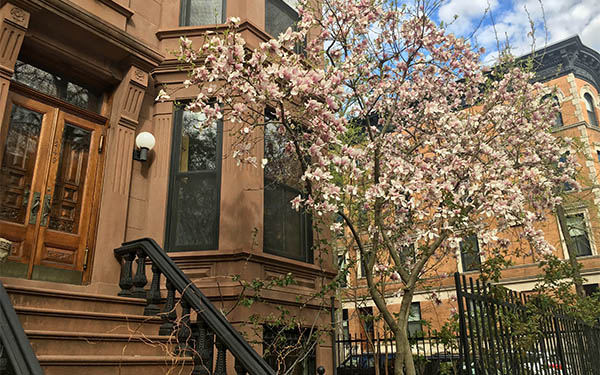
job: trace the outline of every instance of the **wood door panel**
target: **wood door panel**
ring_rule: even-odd
[[[46,182],[45,176],[48,170],[49,150],[48,145],[51,141],[58,111],[57,109],[18,95],[10,94],[8,100],[5,117],[5,121],[2,125],[0,132],[0,236],[8,239],[14,243],[9,260],[27,264],[32,257],[38,224],[37,215],[32,216],[32,208],[34,204],[34,196],[42,190]]]
[[[49,170],[47,187],[44,198],[44,212],[42,216],[37,254],[33,265],[43,265],[78,271],[83,271],[83,260],[86,247],[95,187],[96,172],[99,158],[97,150],[102,129],[100,125],[87,121],[66,113],[60,113],[58,119],[55,140],[52,152],[53,156]]]

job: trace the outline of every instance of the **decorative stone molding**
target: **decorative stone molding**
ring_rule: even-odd
[[[12,75],[15,63],[22,45],[25,34],[28,26],[30,13],[10,3],[6,3],[0,10],[0,75],[9,80]]]
[[[115,96],[116,100],[113,104],[113,116],[111,116],[114,122],[132,129],[136,128],[138,124],[138,119],[148,82],[148,73],[135,66],[131,66],[118,88]]]

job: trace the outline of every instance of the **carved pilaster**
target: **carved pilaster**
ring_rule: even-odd
[[[104,188],[102,194],[102,202],[99,219],[96,258],[109,258],[114,248],[118,247],[125,239],[130,186],[133,160],[132,159],[136,128],[138,124],[140,111],[148,83],[148,73],[135,66],[131,66],[115,93],[110,118],[110,127],[108,131],[106,165],[104,180]],[[95,262],[94,281],[110,282],[114,276],[109,274],[109,268],[98,273],[98,268],[104,262]]]
[[[14,66],[18,56],[25,34],[27,30],[30,16],[29,12],[22,9],[11,3],[6,3],[0,10],[0,18],[1,22],[0,31],[0,75],[4,78],[9,79],[12,77]]]
[[[153,126],[153,131],[156,141],[149,170],[150,174],[148,194],[147,223],[147,233],[153,237],[158,243],[164,245],[164,236],[166,217],[168,189],[169,169],[173,117],[173,105],[171,102],[155,103],[154,109]]]

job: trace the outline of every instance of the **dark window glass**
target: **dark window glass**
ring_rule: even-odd
[[[374,316],[372,307],[363,307],[358,309],[359,317],[365,334],[369,337],[374,338]]]
[[[410,307],[410,311],[408,319],[408,329],[409,337],[414,337],[418,336],[423,332],[422,325],[422,319],[420,306],[420,302],[413,302]]]
[[[338,273],[339,280],[339,284],[341,288],[347,287],[347,265],[346,261],[345,254],[344,252],[341,252],[337,254]]]
[[[583,288],[585,292],[586,296],[591,296],[597,293],[599,289],[599,284],[595,283],[597,284],[589,284],[583,285]]]
[[[88,89],[68,80],[64,77],[49,72],[21,61],[17,59],[12,79],[17,82],[48,95],[52,96],[79,107],[90,111],[99,112],[101,101],[100,95],[94,93]]]
[[[220,24],[225,22],[225,14],[226,0],[181,0],[180,21],[180,26],[194,26]]]
[[[264,147],[265,157],[268,161],[264,171],[265,176],[264,183],[264,222],[263,245],[265,252],[311,263],[314,261],[311,249],[312,243],[312,224],[309,216],[301,211],[296,211],[291,205],[291,200],[302,194],[299,185],[301,173],[301,169],[293,151],[286,151],[286,141],[279,128],[278,124],[273,121],[273,116],[267,113],[266,119],[267,123],[264,130]]]
[[[191,250],[214,250],[218,248],[218,237],[221,165],[222,123],[216,123],[211,126],[201,126],[204,116],[203,114],[180,110],[175,113],[173,144],[169,193],[169,202],[166,246],[168,251]]]
[[[569,215],[566,217],[567,225],[569,229],[569,233],[571,237],[575,244],[577,252],[577,256],[586,256],[591,255],[591,248],[586,225],[585,220],[584,214],[580,213],[580,214]]]
[[[600,162],[600,151],[597,151],[598,162],[599,160]]]
[[[463,240],[460,244],[461,257],[463,272],[471,271],[480,269],[481,261],[479,253],[479,247],[477,237],[476,235],[471,235]]]
[[[343,340],[350,340],[349,321],[349,317],[348,310],[343,308],[342,313],[342,334]]]
[[[312,375],[316,374],[316,340],[311,336],[311,329],[286,329],[285,327],[277,326],[265,325],[263,329],[263,356],[265,360],[278,374],[301,375]]]
[[[299,19],[297,12],[282,0],[266,0],[265,5],[265,29],[267,33],[276,38],[282,33],[284,33],[289,28],[295,29],[297,23]]]
[[[598,121],[596,116],[596,112],[594,106],[593,100],[590,94],[586,93],[584,95],[586,111],[587,111],[589,120],[592,125],[597,126],[598,126]]]

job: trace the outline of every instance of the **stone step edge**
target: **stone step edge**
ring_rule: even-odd
[[[129,314],[117,313],[111,313],[88,311],[75,311],[56,309],[51,309],[34,307],[16,306],[15,310],[17,314],[26,315],[56,316],[61,317],[70,317],[78,319],[88,319],[107,320],[122,321],[138,323],[149,323],[154,324],[161,323],[162,319],[158,316],[150,316]]]
[[[156,335],[147,335],[139,333],[134,334],[86,332],[58,331],[37,330],[24,330],[29,339],[49,339],[51,338],[65,340],[79,340],[102,341],[158,341],[162,343],[171,341],[176,342],[176,337]]]
[[[89,365],[102,366],[109,366],[120,365],[124,366],[133,365],[154,365],[159,364],[176,367],[181,366],[189,366],[193,364],[193,358],[188,356],[177,357],[159,356],[132,356],[110,355],[76,355],[72,356],[66,355],[38,355],[38,360],[42,366],[56,366],[60,365],[75,366]]]
[[[59,290],[41,288],[26,286],[5,284],[4,286],[8,293],[18,293],[48,297],[48,296],[53,297],[71,299],[77,299],[91,301],[102,301],[127,304],[134,304],[142,306],[146,306],[146,300],[142,298],[137,298],[117,296],[90,293]]]

